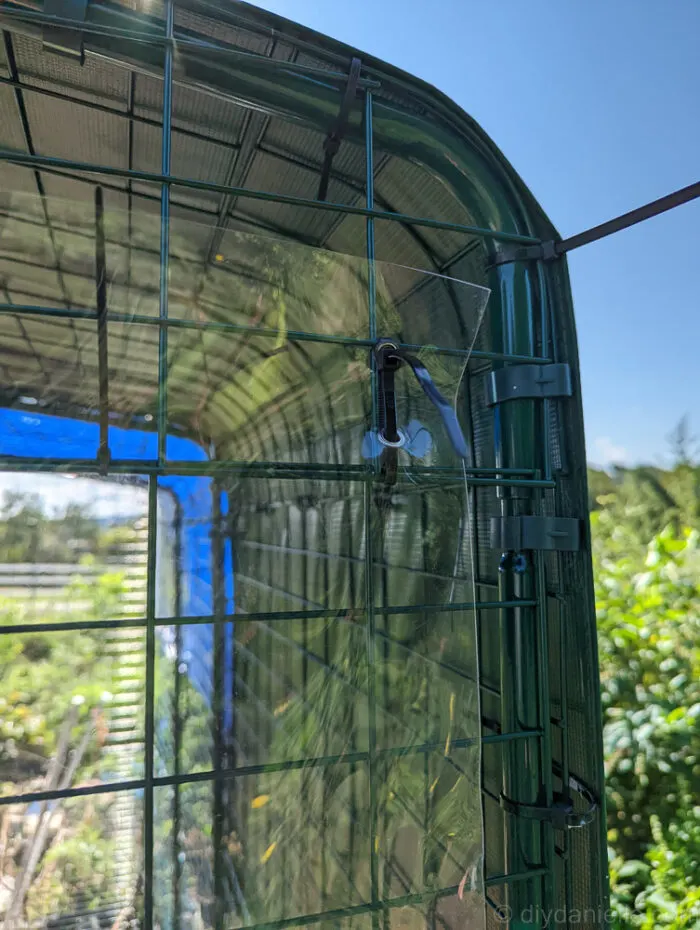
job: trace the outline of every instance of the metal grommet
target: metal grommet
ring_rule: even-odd
[[[382,431],[378,431],[377,436],[378,439],[381,444],[389,448],[402,448],[406,443],[406,434],[398,427],[397,432],[399,439],[393,443],[385,438]]]

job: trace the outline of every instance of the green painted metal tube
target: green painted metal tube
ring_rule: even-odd
[[[91,173],[157,184],[167,184],[194,190],[219,193],[237,197],[285,204],[301,207],[308,207],[328,212],[338,212],[405,224],[452,231],[496,241],[536,244],[540,241],[533,237],[424,217],[420,217],[372,209],[351,204],[341,204],[240,187],[235,187],[176,176],[168,174],[131,170],[48,156],[30,155],[0,149],[0,159],[15,164],[31,167],[54,167],[72,171]]]
[[[170,242],[170,186],[164,181],[161,187],[160,238],[159,321],[166,321],[168,316]],[[158,462],[166,461],[166,440],[168,416],[167,411],[168,402],[167,393],[168,365],[168,328],[160,325],[158,351],[158,412],[157,419],[158,441]],[[161,152],[161,173],[165,177],[170,176],[171,162],[172,97],[173,81],[173,49],[171,44],[166,44],[164,51],[164,62]],[[173,32],[174,12],[172,0],[166,0],[166,38],[171,38]]]
[[[223,614],[219,616],[203,616],[197,615],[156,618],[155,627],[226,624],[235,621],[263,621],[267,622],[303,619],[331,619],[341,620],[357,609],[348,607],[332,611],[323,608],[300,611],[285,611]],[[62,621],[0,625],[0,636],[5,634],[16,635],[31,633],[61,632],[118,629],[144,629],[149,623],[148,617],[132,619],[113,619]],[[534,600],[526,601],[514,600],[509,602],[493,601],[424,605],[409,605],[385,607],[375,606],[375,614],[388,616],[417,613],[426,614],[520,607],[533,607],[538,603]]]
[[[349,481],[374,481],[374,476],[370,466],[358,465],[285,464],[264,462],[218,461],[204,462],[173,461],[160,464],[155,460],[135,460],[115,460],[110,462],[105,474],[178,475],[202,476],[235,475],[250,477],[302,478],[337,478]],[[0,472],[61,473],[95,475],[100,469],[98,460],[47,459],[39,461],[20,457],[0,458]],[[554,488],[556,483],[542,479],[509,477],[468,477],[468,484],[477,487],[520,488]],[[428,479],[465,478],[458,468],[405,468],[404,474],[414,479]]]
[[[275,329],[215,321],[203,321],[169,317],[163,320],[158,317],[141,314],[133,314],[108,311],[106,317],[108,322],[173,328],[250,334],[275,339],[279,338],[279,331]],[[421,350],[426,353],[456,357],[468,357],[473,359],[524,364],[548,364],[552,359],[538,356],[464,349],[435,346],[421,346],[410,343],[399,343],[399,348],[410,352]],[[96,319],[95,310],[81,308],[44,307],[39,305],[18,305],[0,302],[0,315],[20,315],[53,317],[59,319]],[[291,330],[286,333],[289,342],[315,342],[368,348],[373,345],[373,340],[337,335]]]
[[[146,602],[147,610],[146,643],[144,747],[144,780],[140,786],[143,790],[144,816],[144,920],[147,930],[152,929],[153,899],[154,814],[154,761],[155,727],[154,711],[155,695],[155,622],[156,616],[157,560],[156,535],[158,500],[158,478],[151,475],[148,487],[148,513],[147,584]]]
[[[320,768],[338,765],[352,765],[369,762],[369,752],[353,752],[332,756],[307,758],[213,770],[153,777],[152,784],[157,787],[203,783],[211,783],[217,780],[232,780],[248,776],[294,771],[309,768]],[[40,791],[0,796],[0,806],[22,804],[135,790],[145,790],[148,783],[145,778],[93,784],[80,787]],[[451,742],[454,749],[470,748],[480,743],[493,744],[508,742],[536,741],[541,738],[541,730],[497,734],[471,738],[457,738]],[[378,758],[401,757],[435,752],[444,755],[444,741],[379,749],[375,754]]]
[[[127,25],[123,28],[86,21],[82,22],[29,9],[14,4],[9,0],[0,13],[0,19],[12,23],[25,23],[39,27],[51,26],[74,30],[83,34],[116,41],[121,39],[145,44],[155,48],[168,47],[183,51],[188,49],[237,61],[251,67],[258,67],[318,78],[324,81],[347,82],[348,74],[285,60],[275,59],[221,43],[192,38],[187,30],[179,30],[176,36],[171,31],[160,32],[155,28],[151,30],[135,30]],[[375,88],[380,86],[379,81],[360,77],[357,86]],[[90,12],[95,11],[96,3]],[[110,11],[113,17],[116,11]],[[124,16],[125,22],[130,21]]]

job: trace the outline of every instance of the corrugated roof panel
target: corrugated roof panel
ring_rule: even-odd
[[[70,307],[74,308],[95,309],[96,299],[96,286],[94,274],[92,276],[88,275],[67,274],[63,273],[61,277],[63,286]]]
[[[95,186],[92,182],[94,175],[88,180],[65,177],[43,172],[42,176],[46,195],[46,205],[50,220],[54,224],[68,229],[82,230],[94,238],[95,218]],[[113,190],[110,186],[103,190],[106,235],[108,239],[123,242],[128,241],[128,196],[125,191]],[[118,179],[108,177],[103,180],[112,186]],[[97,176],[98,183],[104,179]]]
[[[37,189],[34,172],[26,168],[10,164],[6,162],[0,162],[0,213],[12,211],[12,204],[21,198],[30,199],[30,195],[36,195]],[[32,204],[29,208],[32,216],[41,216],[41,201]],[[0,144],[3,139],[3,128],[0,123]]]
[[[75,97],[85,100],[112,104],[126,110],[129,81],[129,72],[125,68],[101,58],[97,58],[87,55],[82,66],[76,61],[56,54],[44,52],[41,40],[15,33],[12,38],[19,75],[22,81],[53,90],[67,90]]]
[[[294,237],[295,233],[316,244],[322,244],[338,218],[332,213],[311,208],[301,208],[294,206],[243,198],[238,202],[237,209],[244,217],[270,223],[273,229],[281,228]],[[303,167],[287,164],[263,152],[256,155],[246,181],[246,186],[252,189],[271,191],[311,199],[315,198],[318,187],[318,176],[315,172]],[[328,191],[328,202],[347,202],[351,195],[350,188],[332,179]]]
[[[0,223],[0,254],[15,261],[22,261],[43,267],[53,267],[55,263],[55,257],[48,229],[37,221],[17,216],[6,216]]]
[[[222,43],[230,44],[242,49],[260,54],[266,54],[273,41],[267,38],[218,20],[203,16],[181,8],[176,5],[175,9],[174,22],[175,34],[180,29],[194,32]]]
[[[16,304],[25,303],[31,305],[43,301],[42,305],[55,306],[62,303],[60,284],[57,273],[53,268],[34,263],[21,263],[8,258],[0,257],[0,280],[3,286],[0,292],[0,300],[4,301],[6,297],[5,288],[9,291],[12,298],[11,302]],[[18,295],[24,295],[20,300]]]
[[[423,216],[466,225],[474,225],[474,220],[466,208],[449,189],[446,184],[438,179],[423,166],[410,161],[390,158],[375,177],[375,196],[387,200],[396,211],[415,216]],[[446,230],[423,228],[419,232],[444,262],[465,244],[464,235]],[[381,153],[375,152],[375,158],[379,158]]]
[[[78,159],[95,164],[121,168],[127,168],[128,136],[128,122],[120,117],[102,112],[88,109],[77,104],[47,98],[37,94],[26,94],[24,100],[36,153],[67,159]]]
[[[315,68],[332,71],[336,71],[340,70],[338,63],[329,62],[319,57],[312,56],[306,52],[300,52],[296,60],[299,64]],[[349,71],[349,61],[346,66]]]
[[[437,272],[436,262],[432,260],[421,243],[420,238],[423,230],[417,230],[418,237],[413,234],[413,230],[403,227],[397,223],[385,221],[375,221],[374,227],[375,233],[375,253],[377,260],[384,262],[398,262],[402,265],[433,272]]]
[[[4,47],[4,45],[0,42],[0,75],[5,76],[9,76],[9,70],[7,64]]]
[[[173,88],[172,109],[173,126],[200,132],[212,138],[234,143],[240,141],[240,132],[243,125],[247,110],[234,102],[175,83]],[[134,113],[138,116],[143,116],[161,121],[163,101],[162,96],[162,81],[150,76],[139,74],[135,75],[134,101]]]
[[[231,150],[214,142],[207,142],[173,131],[171,153],[171,173],[195,180],[208,181],[219,184],[225,184],[234,154]],[[136,123],[133,132],[133,156],[132,167],[137,170],[160,173],[162,156],[161,131],[157,127]],[[196,206],[201,205],[214,209],[221,199],[221,195],[214,192],[192,190],[181,187],[171,189],[178,201]],[[134,185],[134,190],[141,190],[143,185],[139,182]]]
[[[170,230],[171,254],[184,259],[204,260],[207,256],[217,223],[217,216],[208,216],[199,211],[191,210],[178,205],[171,208],[171,225]]]
[[[27,151],[14,92],[12,88],[6,85],[0,85],[0,144],[4,148],[23,152]]]
[[[333,214],[316,210],[312,208],[301,207],[251,200],[241,202],[231,218],[235,221],[238,216],[247,223],[247,229],[251,232],[251,225],[263,231],[287,236],[312,246],[322,246],[334,222]]]
[[[325,242],[326,247],[334,251],[352,255],[365,256],[367,252],[367,226],[365,217],[354,215],[344,215]]]
[[[301,126],[297,123],[280,119],[270,119],[263,141],[263,145],[268,145],[316,165],[320,168],[324,158],[324,134],[313,129]],[[364,147],[345,139],[333,160],[333,171],[346,175],[360,186],[364,192],[365,182],[365,154]],[[341,98],[339,94],[339,107]]]
[[[144,13],[158,19],[164,19],[164,5],[163,0],[113,0],[119,5],[125,7],[136,12]]]

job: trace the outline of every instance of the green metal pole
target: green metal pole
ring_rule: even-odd
[[[368,706],[369,756],[368,761],[369,793],[370,887],[372,905],[376,907],[379,903],[378,808],[378,785],[380,768],[376,757],[377,743],[376,720],[376,658],[374,568],[374,543],[373,536],[374,520],[371,485],[365,483],[364,494],[365,551],[365,588],[367,619],[367,652],[368,674],[367,692]],[[375,340],[377,336],[374,221],[372,214],[374,201],[374,176],[372,114],[372,94],[367,90],[365,97],[366,202],[367,206],[366,248],[368,267],[368,302],[370,339]],[[377,424],[377,404],[375,380],[373,375],[372,392],[372,424]],[[372,910],[372,930],[379,930],[379,915],[377,910]]]
[[[154,474],[149,477],[147,584],[146,680],[144,827],[144,930],[154,930],[153,870],[154,848],[154,748],[155,732],[154,709],[155,674],[155,628],[157,569],[158,475]],[[167,430],[166,381],[167,373],[167,330],[162,326],[159,336],[158,399],[158,461],[161,465],[165,459],[165,439]],[[164,182],[162,187],[161,222],[160,319],[167,319],[167,302],[169,231],[169,187]],[[172,73],[172,47],[168,44],[165,49],[164,66],[162,163],[163,174],[168,174],[170,169],[170,128]],[[172,37],[173,21],[172,0],[168,0],[166,7],[166,25]]]
[[[144,732],[145,744],[144,767],[144,922],[145,930],[153,930],[153,867],[154,845],[154,745],[155,735],[154,712],[155,649],[156,575],[157,565],[156,532],[158,513],[158,478],[153,474],[149,479],[148,494],[147,596],[146,659],[146,699]]]
[[[535,637],[535,611],[518,607],[500,610],[501,661],[501,726],[505,731],[536,730],[538,725],[538,710],[537,643]],[[524,268],[519,264],[499,267],[494,273],[495,280],[492,292],[500,296],[500,313],[494,313],[494,344],[505,352],[533,345],[533,326],[531,296]],[[498,467],[538,468],[537,434],[534,401],[523,400],[496,407],[497,435],[496,463]],[[513,800],[532,804],[538,802],[541,776],[538,754],[534,754],[520,742],[504,743],[502,758],[502,791]],[[507,872],[517,872],[526,866],[541,861],[540,824],[518,819],[516,815],[504,814],[504,859]],[[536,881],[508,888],[508,901],[515,928],[524,913],[541,914],[541,885]],[[530,567],[522,574],[516,574],[507,562],[499,579],[499,596],[501,600],[532,599],[533,582]],[[502,516],[521,515],[527,512],[530,501],[524,489],[502,487],[498,491]]]
[[[211,481],[211,559],[214,618],[219,622],[213,623],[212,689],[213,768],[218,774],[228,767],[227,747],[224,740],[224,666],[226,625],[221,621],[225,613],[223,565],[223,554],[221,499],[221,490],[218,480]],[[223,930],[226,908],[223,838],[226,832],[226,793],[223,779],[218,778],[214,781],[212,803],[213,807],[212,828],[214,896],[213,907],[213,930]]]
[[[163,117],[161,170],[163,177],[161,189],[161,233],[160,244],[159,319],[161,323],[168,318],[170,213],[170,186],[166,179],[170,176],[171,160],[172,93],[173,79],[173,54],[172,43],[168,42],[165,47],[163,89]],[[159,332],[158,369],[158,460],[162,464],[166,458],[167,408],[168,328],[161,324]],[[166,0],[166,37],[172,40],[174,14],[172,0]]]
[[[529,245],[540,244],[540,240],[528,236],[423,217],[419,217],[350,204],[341,204],[252,189],[196,180],[191,178],[137,170],[131,170],[48,156],[23,154],[15,151],[0,150],[0,159],[15,164],[39,168],[54,168],[122,178],[128,180],[182,187],[188,189],[225,194],[239,198],[244,198],[308,208],[329,212],[363,216],[411,225],[457,232],[494,241],[513,242]]]

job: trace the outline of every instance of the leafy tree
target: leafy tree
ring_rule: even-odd
[[[696,530],[666,527],[645,546],[639,542],[637,521],[622,522],[614,501],[612,508],[592,514],[604,723],[608,817],[613,903],[618,929],[668,927],[677,930],[696,926],[700,916],[700,689],[700,538]]]
[[[110,707],[124,674],[119,657],[101,630],[27,631],[26,624],[65,621],[77,616],[83,621],[118,616],[126,591],[123,574],[104,568],[95,559],[135,539],[134,530],[125,525],[106,539],[90,510],[71,502],[58,514],[48,515],[39,496],[6,493],[0,509],[0,559],[6,562],[81,561],[97,568],[89,584],[79,575],[61,591],[41,596],[38,610],[21,598],[0,599],[0,624],[11,627],[20,623],[25,629],[0,635],[0,793],[6,796],[44,789],[52,777],[51,787],[68,787],[111,778],[118,749],[107,740],[111,726],[119,720]],[[101,795],[25,807],[11,805],[0,808],[0,866],[3,875],[0,914],[10,925],[20,917],[43,922],[52,916],[92,910],[111,899],[115,883],[115,845],[111,832],[117,795]],[[132,689],[142,671],[136,669],[129,675]],[[14,893],[26,884],[26,890],[17,898]]]
[[[689,466],[694,462],[697,445],[697,436],[691,434],[689,418],[687,414],[682,417],[668,436],[668,440],[672,456],[673,467],[684,466]]]

